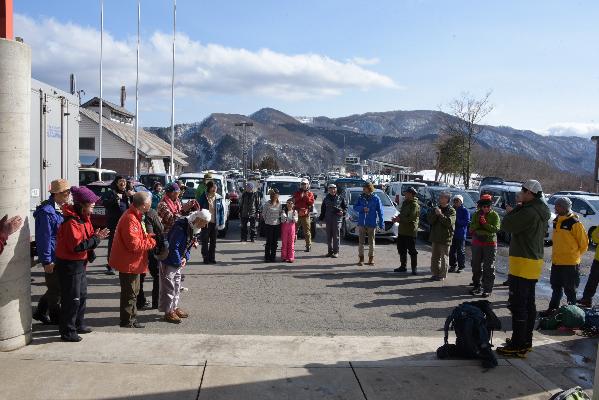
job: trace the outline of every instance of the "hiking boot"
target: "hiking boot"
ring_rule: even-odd
[[[364,264],[364,258],[363,256],[359,256],[358,264],[359,266],[363,266]]]
[[[470,292],[471,295],[476,296],[481,295],[483,293],[482,288],[478,287],[475,286]]]
[[[456,268],[455,266],[451,266],[448,270],[448,273],[452,273],[456,272]]]
[[[338,253],[334,253],[330,256],[333,258],[338,258]]]
[[[492,292],[483,291],[481,295],[481,297],[486,298],[490,297],[491,293]]]
[[[306,245],[306,250],[304,251],[309,252],[310,252],[311,248],[311,245]]]
[[[77,333],[80,334],[88,334],[92,332],[93,330],[89,327],[85,326],[77,329]]]
[[[375,265],[374,261],[374,257],[369,257],[369,261],[368,261],[367,265],[373,266]]]
[[[61,340],[67,342],[79,342],[83,339],[80,336],[76,335],[67,336],[65,335],[61,335]]]
[[[414,275],[418,275],[418,273],[416,269],[417,268],[412,268],[412,273],[410,274]]]
[[[402,273],[403,272],[407,272],[407,268],[405,266],[401,266],[398,268],[394,269],[394,272]]]
[[[332,257],[333,255],[333,253],[332,252],[328,252],[325,256],[326,257]]]
[[[51,322],[48,316],[39,312],[35,312],[32,317],[36,320],[42,322],[43,325],[51,325]]]
[[[538,316],[542,318],[549,317],[553,315],[557,312],[557,309],[546,309],[548,310],[538,312]]]
[[[593,301],[582,298],[583,299],[578,300],[577,303],[580,307],[587,308],[591,308],[592,306],[592,302]]]
[[[506,345],[506,346],[497,347],[496,352],[502,356],[509,357],[526,358],[527,356],[528,351],[529,351],[527,347],[514,347],[510,345]]]
[[[182,321],[180,317],[174,312],[169,313],[165,314],[164,319],[165,321],[169,323],[180,324]]]
[[[532,351],[532,343],[528,342],[530,343],[526,343],[524,347],[528,353]],[[506,338],[505,342],[507,346],[510,346],[512,342],[511,338]]]
[[[174,312],[179,318],[188,318],[189,316],[189,314],[181,309],[180,308],[176,308]]]
[[[464,267],[458,267],[456,271],[456,273],[460,273],[466,268]]]

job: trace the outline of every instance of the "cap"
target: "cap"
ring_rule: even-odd
[[[491,206],[492,204],[492,196],[488,194],[483,194],[480,198],[478,202],[477,201],[478,206]]]
[[[180,192],[180,189],[178,184],[173,182],[166,185],[165,190],[165,192],[169,193],[170,192]]]
[[[64,192],[70,189],[70,187],[68,181],[64,179],[59,179],[52,181],[50,187],[50,193],[54,194]]]
[[[338,187],[334,184],[332,183],[328,185],[329,190],[331,188],[336,188]]]
[[[555,201],[555,205],[559,205],[567,209],[567,210],[571,210],[572,205],[572,201],[569,198],[565,197],[560,197]]]
[[[403,192],[406,193],[411,193],[415,195],[416,193],[417,195],[417,191],[413,188],[415,187],[410,186]]]
[[[458,200],[463,203],[464,201],[464,200],[463,196],[458,194],[459,195],[454,195],[453,200],[453,201]]]
[[[309,183],[308,179],[305,178],[301,180],[301,183],[304,184],[309,184]]]
[[[101,198],[92,191],[86,187],[82,186],[81,187],[73,186],[71,190],[73,201],[75,203],[94,203],[96,202]]]
[[[521,186],[524,188],[533,193],[538,194],[542,192],[542,188],[540,183],[536,180],[528,180]]]
[[[252,182],[248,182],[247,184],[246,182],[245,189],[248,191],[253,191],[254,189],[254,184]]]
[[[204,175],[204,180],[209,179],[213,179],[213,177],[212,173],[209,172]]]

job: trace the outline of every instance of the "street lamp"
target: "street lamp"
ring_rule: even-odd
[[[594,175],[594,188],[595,192],[599,192],[599,136],[593,136],[592,135],[591,140],[595,142],[596,146],[595,162]]]
[[[247,176],[246,172],[247,164],[246,160],[247,150],[247,126],[252,127],[254,123],[245,121],[243,122],[233,124],[237,127],[243,127],[242,134],[242,172],[243,178],[245,181]]]

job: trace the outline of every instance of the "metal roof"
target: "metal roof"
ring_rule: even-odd
[[[135,118],[135,114],[132,113],[123,107],[121,107],[118,105],[107,100],[103,99],[103,106],[105,106],[125,115],[131,117]],[[94,97],[85,103],[80,106],[80,107],[84,108],[91,107],[99,107],[99,99],[98,97]]]
[[[141,154],[148,158],[170,158],[171,150],[171,145],[157,136],[146,131],[140,128],[139,133],[138,149]],[[134,126],[117,122],[104,118],[103,121],[103,127],[124,141],[133,148],[135,139],[135,130]],[[99,113],[85,108],[80,108],[80,114],[90,119],[97,124],[99,124]],[[185,160],[188,156],[175,148],[174,157],[176,162],[183,166],[189,165]]]

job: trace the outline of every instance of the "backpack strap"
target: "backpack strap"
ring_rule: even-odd
[[[454,320],[456,312],[458,308],[457,306],[447,318],[444,325],[444,343],[448,345],[448,339],[450,327]]]

